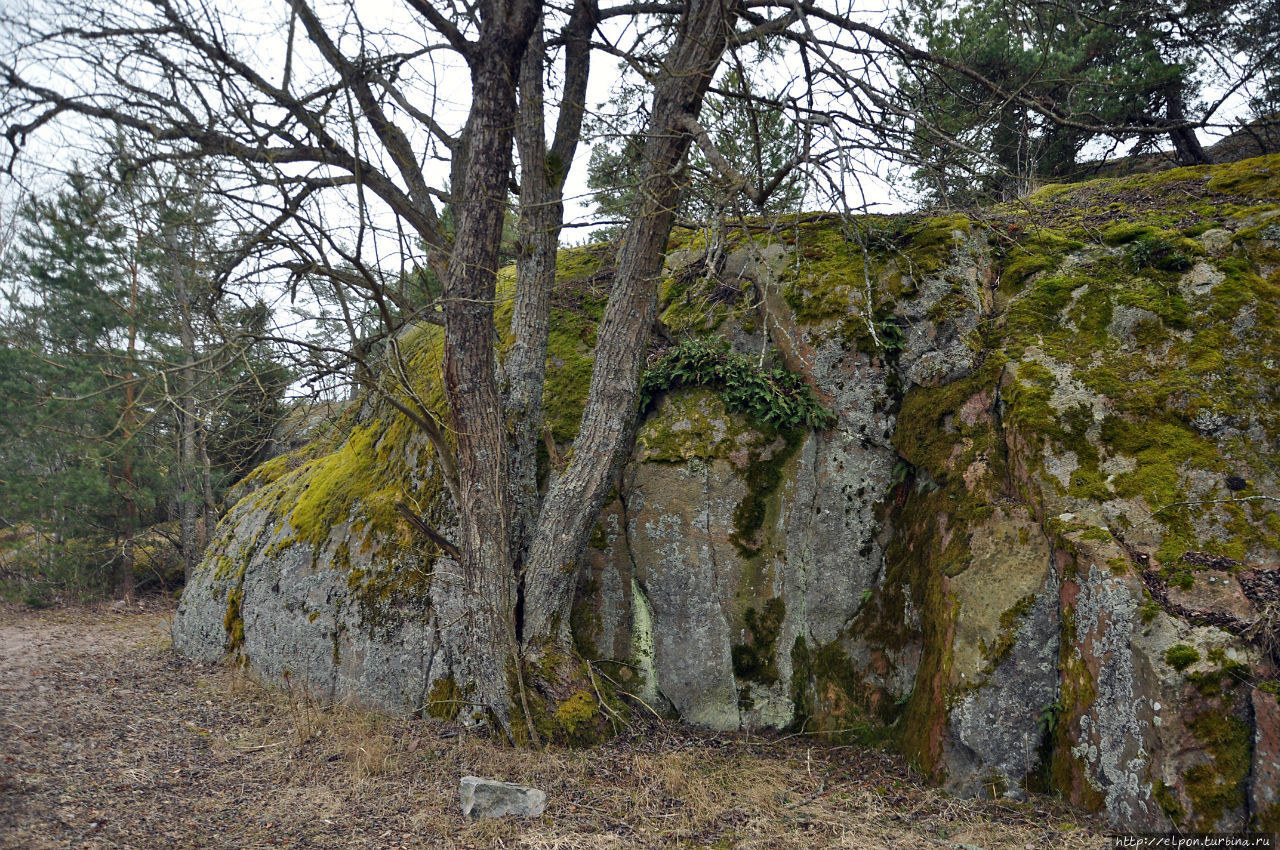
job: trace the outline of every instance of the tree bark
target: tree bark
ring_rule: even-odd
[[[510,330],[511,345],[503,363],[506,388],[504,403],[511,434],[511,490],[514,509],[511,539],[513,558],[518,566],[537,517],[539,505],[537,458],[544,422],[542,406],[553,286],[555,282],[556,258],[564,211],[563,186],[580,137],[589,72],[590,36],[596,20],[594,0],[578,0],[565,33],[566,47],[564,92],[552,145],[548,151],[544,133],[543,63],[544,49],[541,24],[535,30],[521,68],[519,119],[515,133],[521,164],[520,205],[516,291]]]
[[[1182,126],[1171,130],[1169,134],[1174,147],[1178,163],[1182,165],[1194,165],[1209,164],[1209,159],[1192,127]],[[1167,116],[1168,120],[1175,125],[1186,121],[1186,117],[1180,78],[1169,84],[1166,90]]]
[[[178,259],[178,239],[171,227],[164,233],[172,286],[178,309],[179,338],[183,359],[179,372],[179,389],[177,398],[173,400],[177,415],[179,430],[179,523],[184,575],[184,582],[189,582],[199,561],[203,545],[199,529],[203,502],[198,495],[195,480],[199,466],[197,459],[197,419],[195,392],[196,382],[196,349],[190,297],[185,274]]]
[[[459,549],[461,553],[463,628],[470,650],[454,661],[477,701],[500,727],[511,733],[510,677],[516,666],[516,587],[509,541],[512,509],[508,486],[510,465],[502,409],[495,376],[495,332],[493,310],[496,293],[496,273],[510,167],[517,75],[540,7],[535,0],[496,0],[481,6],[483,18],[478,47],[468,55],[472,81],[472,105],[466,132],[470,143],[465,179],[458,200],[458,229],[444,282],[445,355],[444,386],[459,449]]]
[[[697,118],[707,89],[723,54],[736,10],[727,0],[690,0],[674,43],[656,83],[650,123],[644,151],[642,177],[620,253],[614,286],[600,327],[589,393],[571,463],[547,492],[525,564],[526,591],[523,642],[526,661],[539,659],[551,647],[561,650],[570,646],[569,613],[577,562],[634,434],[640,372],[656,309],[656,291],[680,188],[676,178],[692,139],[684,128],[685,118]]]
[[[135,557],[134,534],[138,521],[137,492],[134,477],[134,453],[133,438],[138,429],[138,418],[135,379],[137,372],[135,365],[137,333],[139,271],[136,258],[130,267],[130,295],[128,319],[124,393],[124,405],[121,415],[121,426],[123,434],[123,446],[120,476],[124,485],[120,493],[123,502],[122,561],[119,584],[119,596],[132,602],[135,586]]]

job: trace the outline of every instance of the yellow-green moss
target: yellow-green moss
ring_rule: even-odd
[[[759,443],[760,437],[753,438],[743,416],[729,413],[720,398],[711,390],[699,387],[689,387],[670,392],[660,415],[648,418],[637,436],[637,447],[642,457],[648,461],[679,463],[694,459],[709,460],[725,457],[749,443]]]
[[[815,326],[834,320],[843,321],[842,337],[851,348],[855,339],[869,335],[865,322],[884,320],[881,299],[915,293],[919,280],[939,272],[951,259],[958,237],[970,233],[971,221],[964,215],[955,215],[923,219],[907,217],[871,217],[842,223],[834,220],[818,220],[799,225],[791,235],[795,257],[783,274],[783,295],[800,323]],[[871,303],[867,303],[867,277],[873,281]]]
[[[1216,166],[1211,169],[1208,188],[1214,191],[1260,199],[1269,202],[1274,202],[1280,195],[1280,154],[1269,155]]]
[[[1158,781],[1153,784],[1153,796],[1157,803],[1165,814],[1175,824],[1182,823],[1185,818],[1185,812],[1177,799],[1175,790],[1162,781]]]
[[[600,718],[600,708],[597,700],[593,694],[583,689],[574,693],[557,707],[554,714],[555,721],[571,741],[578,739],[583,732],[595,726]]]
[[[1084,243],[1044,229],[1037,229],[1029,234],[1022,235],[1015,244],[1005,250],[999,266],[999,285],[1001,293],[1007,296],[1019,290],[1025,281],[1034,274],[1057,268],[1067,254],[1083,247]]]
[[[243,588],[238,585],[227,590],[226,609],[223,622],[224,628],[227,635],[227,652],[234,655],[244,643],[244,625],[241,613],[241,606],[243,599]]]
[[[1200,660],[1200,654],[1195,648],[1184,644],[1178,644],[1168,648],[1164,655],[1165,662],[1176,670],[1181,671]]]
[[[265,462],[254,469],[242,480],[243,484],[254,486],[263,486],[271,483],[300,466],[303,461],[301,452],[294,452],[279,456]]]
[[[458,686],[452,674],[436,679],[429,692],[427,704],[425,708],[427,715],[442,720],[451,722],[457,719],[466,701],[464,693]]]
[[[1020,599],[1013,605],[1001,613],[999,621],[999,631],[994,642],[989,646],[980,639],[980,650],[983,657],[987,662],[987,672],[992,671],[1008,657],[1016,643],[1017,633],[1023,619],[1034,607],[1036,596],[1031,594]]]
[[[1233,699],[1235,688],[1252,680],[1252,668],[1247,664],[1227,658],[1221,648],[1216,648],[1208,652],[1208,660],[1218,665],[1213,669],[1188,674],[1187,679],[1206,698],[1223,698],[1229,702]]]

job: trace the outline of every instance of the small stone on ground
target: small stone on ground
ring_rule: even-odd
[[[528,817],[538,817],[545,811],[546,797],[544,792],[535,788],[472,776],[463,776],[459,786],[463,814],[473,819],[491,818],[513,815]]]

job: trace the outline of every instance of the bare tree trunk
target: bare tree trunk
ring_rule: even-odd
[[[207,433],[203,420],[197,420],[196,431],[202,494],[203,498],[203,509],[197,533],[197,545],[201,553],[211,537],[218,520],[218,509],[212,475],[212,463],[207,452]]]
[[[138,514],[134,476],[134,448],[132,440],[138,429],[138,420],[134,360],[137,338],[138,280],[139,271],[136,258],[130,269],[130,301],[124,384],[124,408],[120,417],[124,441],[121,465],[121,476],[124,486],[121,496],[123,501],[122,560],[119,584],[119,595],[126,600],[132,600],[135,586],[134,576],[135,562],[134,531],[138,521]]]
[[[578,558],[634,433],[640,371],[656,310],[656,290],[679,192],[676,177],[691,141],[685,122],[698,116],[707,89],[724,50],[735,10],[724,0],[690,0],[681,27],[656,85],[640,185],[619,257],[614,286],[600,328],[590,389],[571,463],[548,491],[525,565],[526,585],[523,642],[526,659],[538,659],[552,644],[562,648],[569,645],[569,611]]]
[[[165,234],[173,290],[178,309],[179,338],[184,360],[179,371],[179,391],[174,403],[178,419],[179,433],[179,498],[180,542],[182,550],[184,581],[189,581],[198,563],[203,546],[198,529],[202,512],[195,481],[198,467],[197,446],[196,376],[195,372],[196,350],[190,298],[185,274],[178,260],[178,247],[176,235],[170,227]]]
[[[503,413],[495,376],[495,330],[492,307],[496,293],[496,272],[510,168],[517,74],[539,10],[536,0],[512,0],[483,6],[485,15],[478,49],[469,55],[473,101],[466,131],[470,142],[465,180],[457,197],[458,233],[450,258],[444,289],[445,346],[444,383],[458,445],[459,514],[464,630],[470,650],[454,660],[478,701],[501,727],[511,733],[511,676],[518,675],[515,571],[509,546],[512,508],[509,488],[509,460]]]
[[[515,132],[521,164],[519,239],[516,292],[510,331],[511,344],[503,365],[507,389],[504,403],[511,432],[511,486],[514,511],[511,544],[517,566],[536,521],[539,504],[537,457],[544,421],[542,406],[552,292],[555,280],[557,248],[563,220],[563,185],[580,136],[589,72],[590,35],[596,19],[593,0],[578,0],[565,33],[566,43],[564,93],[551,150],[547,148],[544,133],[543,67],[544,51],[541,23],[535,31],[521,67],[519,120]]]

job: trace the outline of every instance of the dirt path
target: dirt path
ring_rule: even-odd
[[[251,848],[542,847],[549,848],[696,847],[1095,848],[1107,843],[1083,816],[1045,803],[1004,804],[957,801],[922,786],[891,756],[850,748],[818,747],[800,739],[766,741],[739,736],[698,735],[663,725],[633,726],[605,747],[587,751],[516,752],[492,746],[444,724],[381,716],[261,688],[235,670],[178,659],[169,650],[167,605],[152,603],[140,610],[102,607],[37,612],[0,606],[0,848]],[[548,790],[549,812],[538,820],[466,823],[457,812],[457,779],[467,772],[533,784]]]

